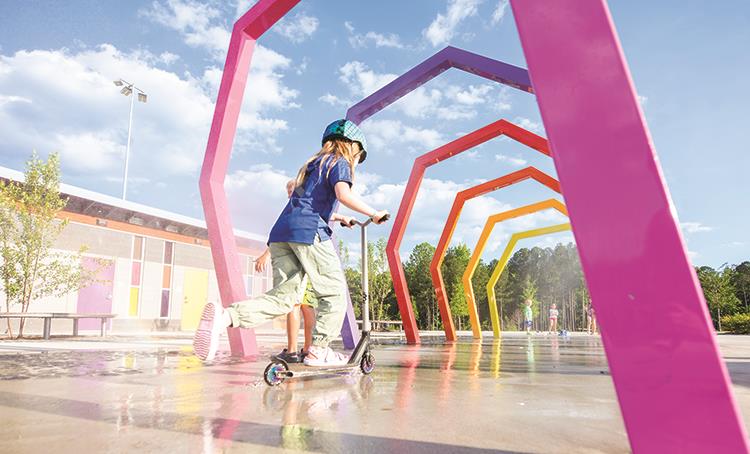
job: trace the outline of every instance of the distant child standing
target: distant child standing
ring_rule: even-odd
[[[524,313],[524,321],[525,329],[526,333],[530,335],[531,331],[533,318],[532,303],[531,299],[525,300]]]
[[[373,209],[351,191],[356,166],[364,161],[367,155],[365,138],[355,123],[347,120],[336,120],[325,129],[322,140],[322,148],[304,163],[298,173],[293,194],[271,230],[269,240],[274,287],[262,296],[233,304],[224,310],[220,304],[210,302],[204,308],[200,324],[194,336],[194,352],[201,360],[210,360],[216,355],[221,331],[228,327],[253,328],[281,315],[289,314],[299,300],[305,276],[309,278],[312,292],[317,300],[316,321],[311,345],[303,364],[310,366],[346,365],[348,357],[329,348],[329,342],[338,335],[345,315],[347,284],[331,239],[332,231],[328,225],[329,220],[350,224],[351,218],[332,213],[337,201],[349,208],[370,217],[377,225],[384,222],[389,213]]]
[[[589,302],[587,308],[588,331],[588,334],[597,334],[597,325],[596,316],[591,302]]]
[[[559,312],[556,307],[556,304],[553,303],[549,311],[549,332],[552,333],[556,333],[557,331],[557,321],[559,313]]]

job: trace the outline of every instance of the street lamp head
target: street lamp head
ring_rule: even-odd
[[[147,101],[147,95],[144,93],[138,93],[138,101],[141,102],[146,103]]]
[[[122,88],[120,92],[124,95],[127,96],[129,96],[132,92],[133,91],[131,87],[127,86],[126,86]]]
[[[124,85],[123,84],[122,80],[120,79],[121,80],[117,80],[113,81],[114,85],[119,87],[120,86]]]

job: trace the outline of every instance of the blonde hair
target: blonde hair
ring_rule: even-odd
[[[307,174],[307,169],[309,164],[319,158],[321,158],[319,169],[320,174],[325,165],[328,165],[327,178],[329,176],[334,164],[341,158],[348,162],[353,178],[355,166],[361,152],[361,149],[358,143],[350,141],[338,139],[332,139],[326,141],[318,152],[306,161],[300,169],[295,179],[295,188],[302,186],[306,180]]]

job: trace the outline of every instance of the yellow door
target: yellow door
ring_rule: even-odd
[[[184,274],[183,295],[181,326],[181,330],[191,331],[195,330],[199,323],[202,309],[207,302],[209,272],[205,270],[191,269],[186,269]]]

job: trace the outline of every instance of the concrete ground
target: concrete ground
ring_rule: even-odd
[[[375,349],[376,369],[370,377],[358,374],[287,382],[275,388],[267,387],[260,377],[267,359],[239,360],[224,356],[205,366],[190,355],[190,339],[184,335],[61,339],[46,341],[0,342],[0,452],[17,453],[48,452],[177,452],[181,453],[310,451],[315,452],[461,453],[510,452],[628,452],[629,447],[599,337],[575,334],[567,338],[504,332],[502,342],[492,342],[490,333],[482,344],[468,340],[448,345],[436,343],[413,347],[400,344],[396,338],[379,338]],[[743,413],[750,414],[750,337],[722,336],[718,339],[731,374]],[[264,354],[278,351],[284,340],[277,336],[261,336]]]

